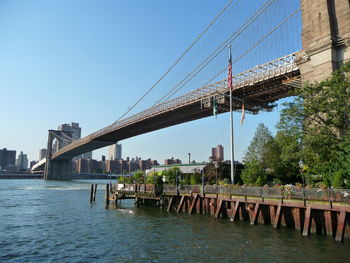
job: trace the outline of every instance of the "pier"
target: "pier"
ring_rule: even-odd
[[[342,241],[350,236],[350,190],[336,189],[313,189],[297,188],[293,186],[271,187],[257,187],[206,185],[184,185],[180,186],[166,185],[161,186],[150,184],[112,184],[106,188],[106,203],[112,202],[116,204],[120,201],[126,199],[134,199],[137,206],[142,204],[155,205],[169,212],[210,215],[219,218],[226,218],[232,221],[240,220],[250,222],[251,225],[259,224],[271,225],[275,228],[283,227],[294,228],[304,236],[314,233],[321,235],[328,235],[334,237],[335,241]]]

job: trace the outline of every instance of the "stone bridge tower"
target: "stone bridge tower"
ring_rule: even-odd
[[[320,81],[328,77],[334,70],[338,69],[341,64],[350,60],[350,0],[300,0],[302,12],[302,51],[299,55],[297,62],[302,76],[302,81],[310,81],[308,82]]]

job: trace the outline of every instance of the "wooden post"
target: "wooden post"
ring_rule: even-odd
[[[193,209],[194,209],[196,203],[199,196],[198,192],[197,195],[196,193],[193,199],[192,203],[189,209],[189,214],[192,214],[193,213]]]
[[[295,225],[295,229],[299,230],[300,232],[301,230],[301,209],[303,208],[293,208],[293,214]]]
[[[278,205],[277,211],[274,219],[274,223],[273,227],[276,228],[280,227],[279,226],[280,217],[282,206],[280,205],[282,204]]]
[[[337,230],[336,234],[335,241],[339,241],[342,242],[343,240],[344,233],[346,221],[346,211],[341,211],[338,219],[337,226]]]
[[[110,192],[109,188],[109,184],[106,184],[105,197],[105,202],[107,206],[109,203],[109,190]]]
[[[181,195],[181,199],[179,204],[177,208],[177,213],[180,213],[182,207],[185,199],[185,198],[184,194],[182,197]]]
[[[171,209],[173,202],[174,197],[172,195],[171,198],[170,198],[167,210],[168,213],[169,211],[170,213]]]
[[[251,216],[250,224],[253,225],[256,223],[256,220],[258,216],[259,212],[259,203],[256,203],[255,206],[253,214],[252,218]]]
[[[219,199],[219,201],[216,211],[215,216],[217,219],[220,215],[222,207],[223,201],[222,199]]]
[[[235,205],[234,206],[231,219],[234,221],[239,208],[240,202],[241,201],[236,201]]]
[[[309,234],[310,225],[311,217],[311,207],[307,207],[305,215],[304,227],[303,232],[303,236],[308,236]]]
[[[90,197],[90,203],[92,203],[93,199],[93,194],[94,186],[95,185],[91,184]]]
[[[93,200],[95,203],[96,198],[97,186],[97,184],[95,184],[94,189],[94,193]]]

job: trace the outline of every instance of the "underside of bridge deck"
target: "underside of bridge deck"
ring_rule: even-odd
[[[110,129],[104,133],[94,137],[88,136],[80,140],[74,142],[52,155],[52,159],[68,159],[83,153],[113,144],[113,143],[142,134],[168,127],[187,122],[199,119],[213,115],[213,107],[205,108],[200,99],[190,103],[152,115],[148,117],[133,121],[132,123],[114,129]],[[238,88],[233,91],[233,96],[241,100],[234,100],[233,110],[240,110],[242,107],[242,99],[244,102],[246,112],[255,114],[262,110],[271,111],[275,105],[273,103],[282,98],[290,96],[290,91],[300,85],[300,74],[298,69],[285,74]],[[225,92],[214,93],[209,96],[211,98],[217,95],[225,95],[225,99],[223,103],[219,104],[218,109],[218,113],[224,113],[229,111],[229,91],[224,88]]]

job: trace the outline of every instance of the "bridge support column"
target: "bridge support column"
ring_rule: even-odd
[[[60,159],[58,160],[49,160],[46,162],[46,166],[49,166],[47,170],[45,166],[44,180],[66,180],[71,179],[72,161],[71,159]]]
[[[55,133],[51,130],[48,131],[48,136],[47,153],[45,166],[44,177],[45,180],[66,180],[71,178],[72,164],[72,160],[70,159],[62,159],[52,160],[52,146],[54,138],[55,138],[54,134]]]
[[[297,63],[300,70],[303,82],[308,81],[310,82],[321,81],[328,77],[331,73],[339,68],[341,64],[350,60],[350,0],[301,0],[302,18],[302,44],[303,50],[299,55]]]

